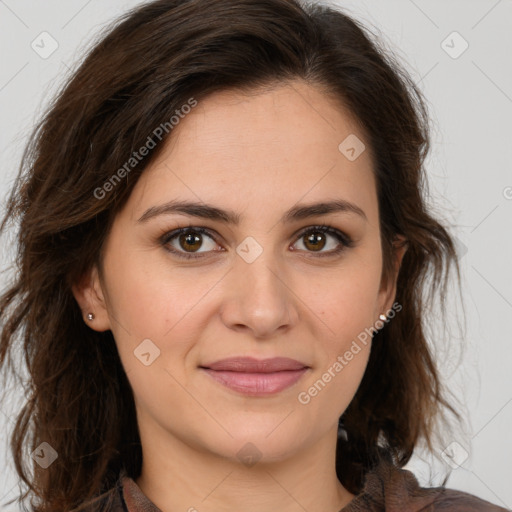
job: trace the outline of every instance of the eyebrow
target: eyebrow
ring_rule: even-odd
[[[158,206],[154,206],[145,211],[142,216],[138,219],[138,222],[145,222],[154,217],[167,214],[179,213],[195,217],[217,221],[238,226],[242,217],[237,213],[231,210],[222,209],[209,204],[186,201],[182,201],[174,200]],[[311,217],[341,212],[355,214],[367,221],[367,217],[364,211],[358,206],[344,199],[338,199],[336,200],[294,206],[283,215],[280,221],[282,223],[289,223],[305,219]]]

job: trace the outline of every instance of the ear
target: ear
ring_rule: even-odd
[[[379,310],[376,315],[377,317],[381,314],[386,314],[388,310],[392,308],[396,293],[396,288],[399,272],[403,257],[408,247],[407,239],[401,235],[396,235],[395,239],[393,242],[393,269],[391,274],[388,278],[386,283],[384,278],[381,283],[381,288],[379,294]]]
[[[82,311],[84,320],[87,325],[94,330],[101,332],[111,329],[110,322],[106,306],[104,295],[100,281],[97,267],[94,265],[87,273],[82,276],[78,282],[73,284],[71,288],[74,296]],[[89,312],[93,314],[94,318],[90,321],[88,317]]]

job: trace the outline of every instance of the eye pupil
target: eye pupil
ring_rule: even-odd
[[[182,234],[179,238],[180,244],[183,249],[192,249],[192,250],[200,248],[202,244],[200,243],[199,246],[193,247],[185,247],[188,246],[193,246],[194,242],[196,242],[196,243],[201,241],[200,237],[196,234],[187,233],[186,234]]]
[[[318,232],[314,232],[306,236],[306,241],[305,246],[309,248],[307,244],[312,244],[313,251],[314,250],[320,250],[324,248],[325,244],[325,235],[322,233]],[[320,240],[320,244],[319,246],[319,242]]]

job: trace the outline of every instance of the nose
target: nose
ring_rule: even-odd
[[[264,250],[256,260],[249,263],[242,258],[237,256],[233,267],[226,277],[224,284],[224,298],[221,310],[221,317],[223,322],[228,328],[241,332],[247,332],[253,337],[259,339],[268,339],[279,333],[283,333],[290,329],[296,324],[299,317],[297,307],[297,297],[294,293],[283,272],[276,263],[270,251]]]

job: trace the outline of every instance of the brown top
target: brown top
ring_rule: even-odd
[[[511,510],[498,506],[467,493],[442,487],[430,488],[422,488],[411,471],[397,468],[388,461],[383,460],[372,470],[367,473],[362,492],[338,512],[469,512],[511,512]],[[143,493],[134,480],[122,472],[118,482],[118,492],[115,496],[115,502],[109,512],[162,512]]]

